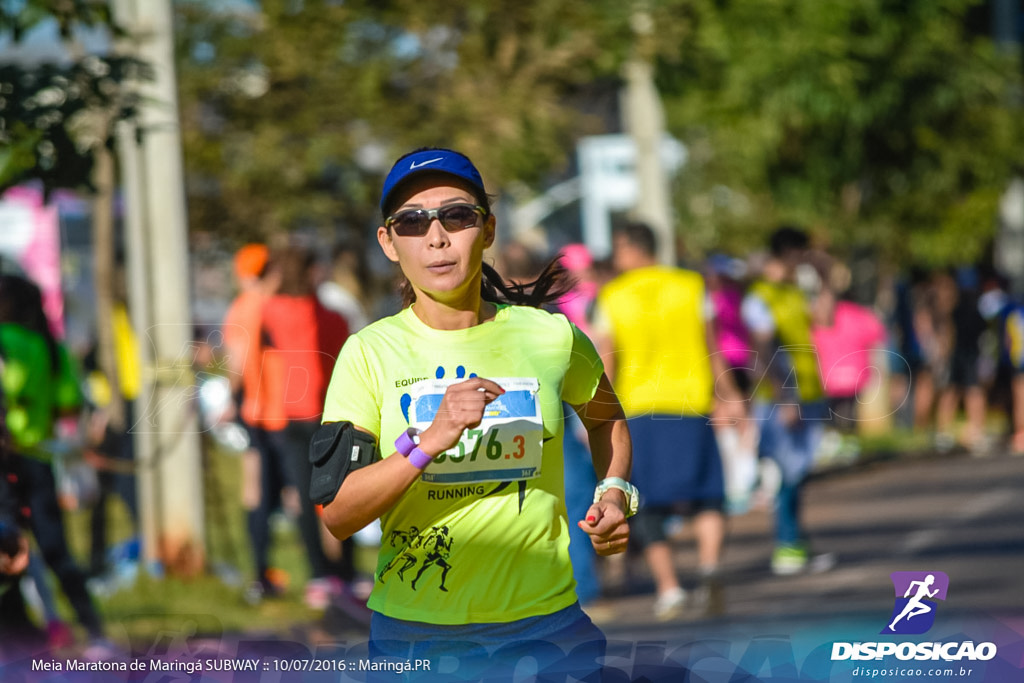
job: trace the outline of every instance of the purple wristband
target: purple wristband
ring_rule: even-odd
[[[417,445],[413,438],[414,436],[418,435],[419,431],[411,427],[401,433],[394,443],[397,452],[406,457],[410,454]]]
[[[433,461],[433,457],[421,450],[413,439],[419,432],[417,429],[411,427],[405,431],[396,439],[395,444],[396,451],[407,458],[409,462],[419,469],[423,469]]]
[[[433,461],[433,457],[422,450],[417,446],[411,451],[407,457],[409,462],[419,469],[423,470]]]

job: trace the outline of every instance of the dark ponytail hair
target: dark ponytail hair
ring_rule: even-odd
[[[486,263],[482,265],[483,278],[481,284],[481,294],[483,299],[493,303],[519,305],[539,308],[558,301],[571,291],[574,284],[562,262],[557,258],[548,263],[534,282],[520,283],[505,282],[493,267]]]
[[[540,308],[558,301],[572,290],[574,283],[566,268],[561,263],[557,258],[548,263],[534,282],[518,283],[505,281],[493,266],[482,262],[481,298],[485,301],[497,304],[507,304]],[[415,293],[408,279],[403,277],[398,288],[403,308],[410,306],[415,300]]]

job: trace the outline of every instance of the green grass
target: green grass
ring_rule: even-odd
[[[317,621],[321,614],[304,606],[303,593],[308,576],[304,550],[294,525],[283,519],[272,525],[271,565],[286,572],[289,582],[285,595],[253,606],[244,601],[244,588],[254,577],[243,509],[240,500],[240,457],[213,449],[205,475],[207,570],[202,576],[190,579],[170,577],[153,579],[140,568],[135,583],[110,595],[96,597],[97,604],[103,614],[109,637],[122,644],[152,643],[162,634],[178,632],[183,628],[211,635],[228,632],[286,635]],[[72,552],[83,568],[89,564],[89,513],[75,511],[66,514],[67,533]],[[108,538],[111,545],[130,538],[133,531],[128,511],[117,497],[108,503]],[[371,575],[376,557],[376,548],[360,548],[355,562],[360,571]],[[59,590],[55,590],[62,616],[72,623],[73,614]]]
[[[918,431],[902,429],[896,429],[885,433],[861,436],[860,443],[862,452],[868,454],[893,454],[917,452],[930,448],[932,444],[932,438],[930,432],[923,430]]]
[[[283,634],[297,624],[313,622],[320,615],[304,607],[298,594],[278,600],[268,600],[257,606],[245,604],[240,589],[227,588],[217,577],[205,576],[188,581],[174,578],[157,579],[141,575],[132,588],[121,591],[105,599],[103,607],[111,637],[117,638],[121,629],[131,640],[153,638],[161,632],[180,630],[183,622],[193,623],[197,632],[210,635],[216,635],[223,632],[269,632]]]
[[[895,428],[884,433],[860,436],[861,451],[868,455],[887,456],[910,455],[930,453],[934,447],[934,433],[932,429],[917,429]],[[999,410],[990,409],[985,420],[985,431],[991,437],[1006,433],[1009,428],[1006,414]],[[951,430],[954,435],[961,434],[966,428],[966,422],[962,415],[958,415],[952,426]]]

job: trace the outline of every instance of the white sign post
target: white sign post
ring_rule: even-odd
[[[609,255],[611,250],[611,211],[623,212],[633,209],[640,196],[640,188],[636,170],[637,160],[636,146],[632,138],[626,133],[585,137],[577,144],[577,154],[580,171],[582,232],[584,242],[596,258],[603,258]],[[664,168],[670,173],[674,173],[685,163],[687,152],[684,145],[670,136],[664,136],[659,151]]]

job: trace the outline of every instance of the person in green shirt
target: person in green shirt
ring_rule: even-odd
[[[86,587],[85,575],[75,562],[69,550],[52,467],[52,457],[43,444],[53,436],[55,419],[63,415],[73,414],[80,408],[82,397],[75,364],[65,347],[57,343],[50,331],[43,309],[40,291],[33,283],[19,276],[3,274],[0,278],[0,352],[3,356],[2,382],[6,408],[6,425],[10,435],[14,476],[26,494],[30,528],[45,561],[57,577],[80,622],[94,640],[102,639],[102,623]]]
[[[441,655],[456,656],[461,674],[476,677],[508,669],[521,657],[537,656],[544,671],[568,671],[581,680],[598,676],[605,638],[579,606],[568,551],[570,522],[579,524],[601,556],[625,551],[629,536],[628,515],[635,511],[636,492],[628,483],[631,461],[629,434],[621,408],[592,342],[563,316],[536,307],[562,295],[559,266],[552,262],[535,283],[508,285],[482,258],[494,239],[496,224],[480,174],[468,158],[449,149],[422,149],[398,159],[387,177],[380,202],[384,221],[376,236],[385,255],[402,268],[406,308],[357,332],[346,341],[336,364],[324,408],[324,423],[349,422],[376,441],[381,459],[349,473],[322,511],[330,531],[342,540],[380,517],[384,537],[369,605],[372,610],[370,656],[437,662]],[[569,520],[565,509],[562,454],[563,400],[575,408],[587,430],[599,483],[594,502],[582,520]]]

